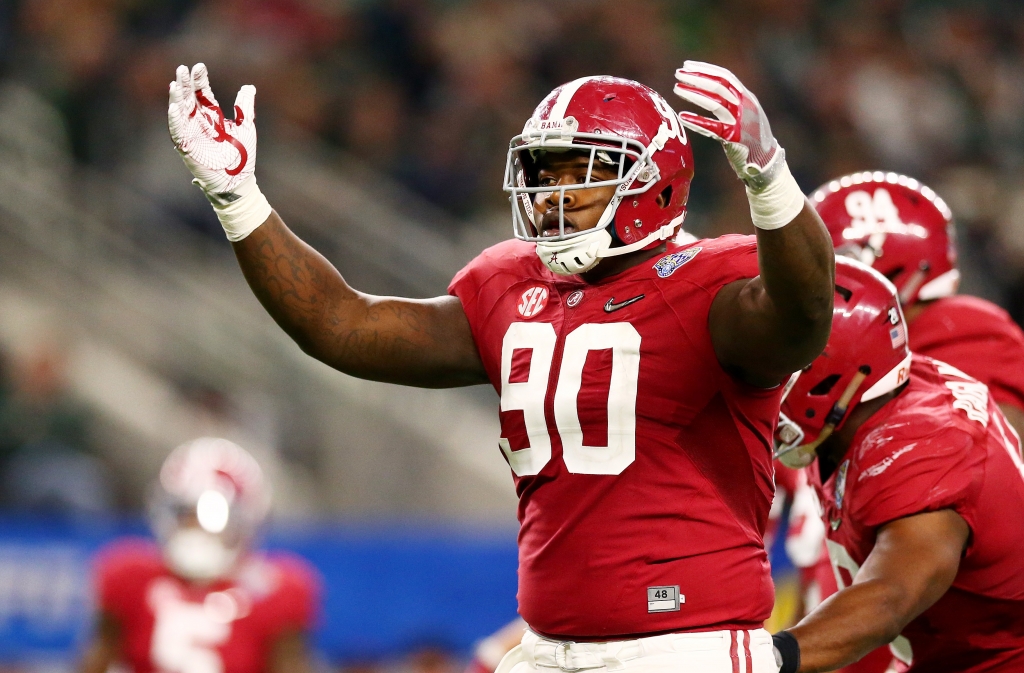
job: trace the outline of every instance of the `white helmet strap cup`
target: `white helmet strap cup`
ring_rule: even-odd
[[[187,527],[174,530],[163,545],[164,559],[171,570],[180,577],[194,581],[210,581],[226,576],[234,566],[240,554],[240,547],[229,547],[219,535],[195,527]]]

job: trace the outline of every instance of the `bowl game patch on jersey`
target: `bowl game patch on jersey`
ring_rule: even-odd
[[[666,278],[670,276],[680,267],[693,259],[702,249],[701,247],[694,247],[678,252],[672,253],[662,258],[653,266],[660,278]]]

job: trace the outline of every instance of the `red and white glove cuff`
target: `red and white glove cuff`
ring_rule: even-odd
[[[785,162],[784,155],[779,157],[783,162],[773,177],[770,183],[754,192],[749,184],[746,189],[753,224],[760,229],[769,230],[781,228],[793,220],[802,210],[806,200],[804,195]]]
[[[241,183],[229,194],[206,194],[230,242],[236,242],[244,239],[268,219],[272,211],[270,204],[260,190],[253,175]]]

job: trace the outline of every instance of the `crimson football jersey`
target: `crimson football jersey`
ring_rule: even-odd
[[[718,290],[726,284],[759,274],[754,237],[729,236],[680,246],[669,242],[666,253],[606,279],[589,284],[577,276],[556,276],[540,263],[532,243],[510,240],[486,250],[455,277],[448,291],[461,300],[488,377],[500,395],[501,449],[510,465],[519,497],[519,610],[532,629],[549,636],[587,640],[670,631],[760,628],[772,609],[774,592],[762,537],[772,498],[772,436],[782,389],[761,390],[738,382],[721,368],[714,352],[708,326],[709,309]]]
[[[840,587],[847,587],[872,550],[879,527],[896,519],[939,509],[953,509],[969,524],[972,535],[952,586],[941,599],[909,624],[891,648],[904,661],[912,654],[912,671],[971,673],[1024,670],[1024,560],[1019,551],[1024,548],[1024,469],[1016,439],[985,386],[947,364],[915,354],[908,387],[859,428],[844,459],[823,485],[816,461],[807,471],[823,505],[830,555]]]
[[[949,363],[987,385],[998,404],[1009,404],[1024,410],[1024,333],[1004,310],[986,300],[964,295],[956,295],[932,301],[908,326],[909,345],[912,351]]]
[[[95,567],[98,609],[114,618],[121,628],[124,662],[136,673],[262,673],[267,670],[271,648],[282,634],[311,630],[319,606],[319,585],[317,573],[308,563],[292,555],[275,553],[272,557],[253,553],[244,563],[233,580],[220,581],[202,588],[183,582],[168,571],[155,544],[141,539],[115,542],[99,554]]]

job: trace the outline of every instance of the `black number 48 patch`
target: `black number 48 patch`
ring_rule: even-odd
[[[672,585],[670,586],[662,586],[648,587],[647,592],[648,612],[653,613],[679,611],[682,603],[685,603],[685,597],[680,594],[679,589],[679,585]]]

